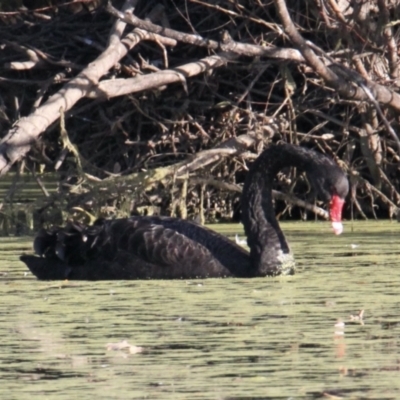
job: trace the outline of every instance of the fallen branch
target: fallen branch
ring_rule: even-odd
[[[234,58],[226,54],[221,54],[204,58],[197,61],[180,66],[169,70],[165,70],[146,75],[141,75],[133,78],[108,80],[100,82],[100,84],[87,93],[87,97],[94,98],[110,98],[161,87],[171,83],[182,82],[186,88],[186,78],[201,74],[209,70],[223,66]]]
[[[363,88],[356,85],[349,85],[348,80],[343,80],[339,77],[315,55],[307,43],[298,32],[291,20],[284,0],[276,0],[276,5],[286,33],[298,49],[284,48],[280,48],[272,46],[267,47],[233,41],[225,31],[223,35],[221,41],[210,40],[197,35],[184,33],[157,25],[149,21],[143,20],[137,17],[130,11],[123,13],[117,10],[108,2],[106,9],[109,13],[127,23],[140,28],[144,30],[177,40],[177,41],[224,52],[254,57],[266,57],[274,59],[283,59],[302,63],[307,62],[319,76],[321,76],[329,86],[339,91],[341,95],[347,98],[357,100],[368,100],[368,96],[365,92]],[[400,111],[400,95],[384,86],[368,81],[365,84],[379,102]]]
[[[166,37],[174,39],[180,42],[207,48],[214,50],[226,52],[232,52],[240,55],[253,56],[263,56],[278,59],[289,59],[293,61],[304,62],[304,59],[299,51],[295,49],[278,48],[274,46],[267,47],[256,45],[237,42],[226,36],[221,42],[204,38],[200,35],[188,34],[154,24],[152,22],[138,18],[130,11],[123,13],[114,8],[109,2],[106,9],[113,16],[129,24],[144,30],[148,32],[152,32]]]
[[[46,102],[27,117],[20,119],[0,142],[0,177],[4,175],[16,161],[20,160],[30,149],[31,146],[50,125],[59,118],[59,111],[61,107],[65,113],[72,108],[81,98],[85,97],[94,86],[97,85],[101,77],[105,74],[122,58],[135,46],[143,40],[154,40],[154,35],[140,30],[136,30],[128,35],[122,42],[121,37],[125,27],[125,23],[121,21],[117,21],[110,36],[108,47],[95,61],[90,64],[74,78],[69,81],[62,89],[48,99]],[[130,9],[132,1],[127,1],[124,7]],[[157,37],[157,40],[164,40]]]
[[[291,18],[287,9],[285,0],[274,0],[278,14],[281,20],[285,32],[293,44],[297,47],[308,64],[328,85],[338,91],[340,95],[350,99],[359,100],[369,100],[370,98],[363,88],[354,81],[354,76],[349,76],[347,80],[341,78],[316,55],[309,44],[300,34],[296,28]],[[400,95],[389,89],[381,85],[369,81],[364,84],[372,93],[372,97],[381,103],[392,107],[397,110],[400,110]]]

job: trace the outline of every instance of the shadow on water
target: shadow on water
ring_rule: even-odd
[[[30,275],[18,260],[19,253],[30,250],[30,239],[3,238],[0,247],[3,262],[0,267],[1,306],[0,329],[2,339],[0,373],[2,398],[28,399],[39,396],[47,398],[116,399],[343,399],[397,399],[400,388],[400,311],[398,296],[398,240],[400,225],[387,222],[347,224],[345,235],[333,237],[326,223],[293,223],[283,224],[299,265],[299,272],[294,276],[281,278],[171,281],[61,282],[40,282]],[[222,225],[217,228],[233,238],[242,231],[239,225]]]

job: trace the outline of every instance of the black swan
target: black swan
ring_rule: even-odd
[[[98,280],[121,279],[182,279],[216,277],[255,277],[294,273],[294,260],[286,240],[274,215],[271,187],[275,176],[283,167],[294,166],[306,172],[313,187],[324,200],[330,202],[330,216],[334,232],[339,235],[342,231],[341,216],[344,199],[348,192],[348,181],[340,167],[327,157],[308,149],[286,144],[270,146],[256,159],[247,175],[242,194],[242,217],[250,253],[227,238],[211,230],[189,221],[166,217],[136,216],[124,219],[98,220],[92,227],[70,222],[65,228],[56,227],[40,231],[34,241],[34,250],[40,256],[24,255],[20,258],[37,278],[47,280],[63,279]]]

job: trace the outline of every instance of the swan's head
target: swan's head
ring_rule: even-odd
[[[312,185],[322,199],[330,205],[329,210],[330,220],[331,220],[333,232],[337,235],[341,234],[343,230],[342,219],[342,212],[345,200],[349,190],[349,184],[347,178],[339,166],[332,161],[324,158],[323,162],[319,162],[318,167],[307,171],[307,174]]]

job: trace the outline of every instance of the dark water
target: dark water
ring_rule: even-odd
[[[6,399],[56,398],[61,399],[377,399],[400,399],[400,317],[399,224],[386,222],[374,223],[357,222],[345,225],[346,232],[340,237],[331,236],[327,223],[307,223],[283,224],[300,267],[296,276],[283,278],[239,279],[187,281],[39,282],[26,271],[16,257],[31,247],[28,239],[1,239],[0,288],[1,292],[0,329],[1,340],[0,375],[0,397]],[[242,232],[237,225],[219,227],[220,231],[231,235]]]

